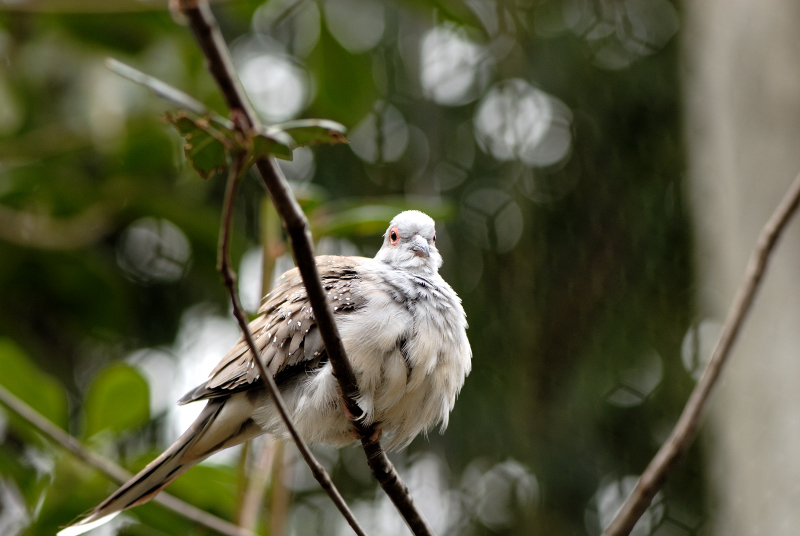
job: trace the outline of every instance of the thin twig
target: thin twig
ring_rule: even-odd
[[[284,483],[292,479],[295,466],[289,462],[289,457],[293,457],[293,453],[287,451],[286,446],[283,442],[276,442],[273,469],[271,476],[271,484],[269,492],[269,536],[284,536],[286,532],[287,519],[292,497],[292,490]]]
[[[308,222],[280,170],[271,159],[263,158],[257,161],[256,166],[282,220],[291,242],[295,260],[303,280],[314,315],[345,404],[354,418],[353,423],[362,440],[370,467],[384,490],[396,506],[416,536],[433,536],[433,532],[415,505],[411,496],[397,474],[379,442],[370,440],[376,429],[376,425],[366,425],[359,418],[363,413],[356,401],[359,392],[355,374],[347,357],[317,269]],[[209,6],[207,0],[180,0],[181,9],[206,59],[208,69],[218,84],[229,108],[246,129],[259,127],[259,120],[247,98],[235,73],[229,51]]]
[[[123,484],[129,480],[133,475],[107,458],[88,449],[75,438],[45,418],[2,386],[0,386],[0,402],[33,427],[47,439],[68,451],[87,464],[99,470],[116,483]],[[255,536],[251,532],[195,507],[162,491],[154,500],[181,516],[222,534],[230,536]]]
[[[271,437],[266,437],[257,452],[253,452],[254,461],[250,477],[247,481],[246,489],[240,504],[238,520],[238,526],[256,532],[263,505],[265,492],[272,473],[275,459],[276,444]]]
[[[258,447],[252,439],[245,444],[251,446],[247,451],[247,456],[243,453],[241,466],[243,470],[240,481],[244,483],[239,505],[238,525],[251,530],[256,530],[262,513],[267,488],[274,490],[276,485],[274,478],[276,465],[283,463],[280,456],[282,443],[269,436],[265,436]],[[277,220],[277,213],[271,208],[269,199],[264,198],[261,204],[262,212],[260,219],[260,233],[262,252],[262,275],[259,296],[263,296],[267,291],[271,290],[275,261],[279,256],[272,241],[283,244],[280,235],[280,225],[270,225],[270,213]],[[276,536],[274,532],[269,531],[270,536]],[[248,465],[252,470],[247,470]]]
[[[234,154],[229,168],[223,205],[223,213],[221,218],[219,236],[218,267],[232,303],[233,313],[268,391],[273,403],[280,413],[286,427],[304,459],[322,488],[329,496],[354,531],[360,536],[367,536],[349,508],[327,472],[315,458],[295,428],[288,410],[271,373],[266,369],[248,326],[248,320],[239,301],[235,277],[230,262],[230,240],[236,194],[247,154]]]
[[[625,536],[629,534],[663,485],[669,473],[689,447],[695,436],[712,390],[727,359],[744,320],[751,307],[756,293],[765,273],[768,261],[777,241],[800,203],[800,175],[798,175],[762,231],[750,258],[743,281],[738,289],[724,325],[721,336],[701,379],[693,391],[673,431],[645,470],[631,494],[602,536]]]

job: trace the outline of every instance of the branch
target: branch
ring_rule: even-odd
[[[0,386],[0,402],[33,427],[49,440],[65,449],[87,464],[99,470],[115,482],[121,485],[128,481],[133,475],[112,461],[86,448],[75,438],[45,418],[2,386]],[[162,491],[154,500],[181,516],[227,536],[254,536],[252,532],[248,531],[193,506]]]
[[[367,459],[368,464],[374,476],[411,529],[414,535],[433,535],[433,531],[414,503],[413,499],[407,487],[402,480],[379,442],[370,440],[362,435],[361,440]]]
[[[376,428],[375,424],[366,427],[359,418],[363,412],[356,402],[359,391],[357,382],[340,337],[316,265],[308,223],[285,178],[271,159],[263,158],[257,161],[256,166],[290,237],[295,260],[304,283],[327,354],[340,387],[345,405],[354,418],[353,423],[361,438],[370,467],[379,483],[403,516],[416,536],[433,536],[433,532],[416,507],[410,494],[391,464],[379,442],[371,440]],[[215,79],[238,125],[245,129],[259,127],[259,120],[248,100],[236,74],[227,46],[206,0],[179,0],[181,9],[206,59],[209,71]]]
[[[281,536],[287,533],[286,526],[292,495],[292,491],[283,482],[291,480],[293,465],[286,463],[285,450],[285,443],[276,441],[274,458],[277,463],[273,462],[273,470],[270,477],[271,481],[271,485],[269,491],[269,497],[268,520],[269,530],[266,534],[277,536]]]
[[[798,175],[762,231],[750,258],[744,279],[737,292],[725,322],[721,336],[701,379],[693,391],[673,431],[643,473],[633,491],[602,536],[627,536],[651,503],[654,497],[664,484],[669,473],[688,449],[695,436],[712,390],[719,376],[751,305],[765,272],[769,258],[780,236],[800,203],[800,175]]]
[[[260,515],[263,508],[264,496],[270,477],[273,473],[273,463],[281,463],[280,459],[275,459],[276,444],[270,436],[260,446],[258,452],[253,452],[253,458],[252,471],[247,483],[244,495],[242,497],[238,519],[239,526],[252,531],[257,530]]]
[[[356,533],[360,536],[366,535],[328,474],[315,458],[295,428],[288,410],[271,373],[265,367],[248,326],[248,320],[239,301],[235,276],[230,265],[230,240],[236,194],[247,157],[245,153],[233,155],[227,178],[219,236],[218,266],[231,300],[234,316],[242,332],[246,342],[274,404],[283,419],[285,425],[314,476]]]

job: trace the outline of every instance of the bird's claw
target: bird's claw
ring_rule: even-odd
[[[358,419],[349,409],[343,397],[340,392],[340,398],[341,396],[343,410],[349,421],[354,422],[358,420]],[[382,430],[380,427],[376,427],[369,438],[369,442],[374,443],[380,441],[382,434]],[[354,440],[361,440],[361,435],[358,430],[358,428],[354,425],[351,430],[351,434]]]

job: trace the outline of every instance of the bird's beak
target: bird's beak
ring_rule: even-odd
[[[430,252],[429,247],[426,240],[419,235],[415,235],[412,240],[411,249],[416,255],[421,257],[423,256],[430,257]]]

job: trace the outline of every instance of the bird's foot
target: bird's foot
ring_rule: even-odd
[[[381,440],[382,434],[382,428],[376,427],[372,433],[369,438],[369,443],[375,443]],[[361,440],[361,435],[358,430],[354,425],[351,429],[351,434],[354,440]]]
[[[349,421],[353,421],[357,420],[357,417],[353,415],[353,414],[348,408],[346,403],[342,399],[342,404],[344,412]]]
[[[359,417],[357,417],[350,411],[340,392],[340,394],[343,410],[347,418],[352,422],[358,421]],[[380,441],[382,434],[382,430],[380,427],[376,426],[369,438],[369,442],[373,443]],[[354,424],[351,430],[351,436],[356,440],[361,440],[361,435]]]

